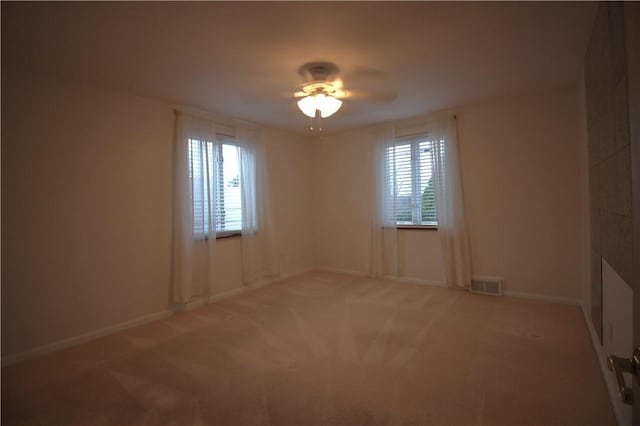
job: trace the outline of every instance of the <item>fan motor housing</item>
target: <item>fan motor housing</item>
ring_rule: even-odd
[[[299,74],[304,78],[305,82],[311,83],[318,82],[330,82],[336,79],[339,71],[338,67],[334,64],[330,62],[310,62],[302,65],[299,69]]]

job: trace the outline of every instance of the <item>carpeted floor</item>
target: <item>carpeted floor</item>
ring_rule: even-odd
[[[421,285],[377,281],[330,273],[310,273],[251,292],[2,370],[2,425],[13,425],[120,425],[179,426],[223,425],[616,425],[615,420],[584,321],[577,307],[503,297],[495,298]]]

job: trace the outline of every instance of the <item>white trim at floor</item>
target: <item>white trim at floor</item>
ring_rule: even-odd
[[[507,296],[534,300],[545,301],[555,303],[577,306],[581,306],[581,301],[577,299],[564,298],[560,297],[527,293],[509,290],[505,290],[503,295]]]
[[[283,274],[277,278],[265,280],[260,282],[231,289],[212,295],[207,298],[201,297],[193,300],[181,306],[177,306],[158,312],[146,315],[127,321],[48,344],[18,353],[2,357],[1,363],[3,367],[63,349],[153,321],[164,319],[176,313],[195,309],[209,303],[224,299],[277,282],[313,271],[339,273],[353,276],[366,277],[366,272],[327,267],[310,268]],[[556,297],[516,292],[507,290],[503,293],[507,296],[573,305],[580,305],[580,301]],[[388,277],[396,281],[441,287],[446,287],[445,282],[404,277]]]
[[[67,348],[128,329],[151,322],[167,318],[177,313],[194,309],[209,303],[224,299],[277,282],[312,271],[314,269],[305,269],[297,271],[283,274],[277,278],[262,281],[258,283],[247,285],[237,288],[227,290],[210,296],[206,299],[202,297],[192,300],[181,306],[175,306],[159,312],[149,314],[120,323],[47,344],[31,349],[25,351],[7,355],[2,357],[1,362],[2,367],[7,366],[31,359]]]
[[[2,367],[38,357],[53,352],[57,351],[111,334],[151,322],[167,318],[174,314],[173,310],[169,309],[162,311],[146,315],[127,321],[72,337],[14,354],[3,356],[1,362]]]
[[[581,301],[577,299],[564,298],[560,297],[527,293],[509,290],[505,290],[503,295],[512,297],[535,300],[577,306],[581,306]],[[400,282],[413,283],[441,287],[446,287],[446,282],[435,280],[427,280],[418,278],[404,277],[393,277],[389,276],[384,278]],[[367,275],[365,272],[359,271],[327,267],[320,267],[315,270],[320,271],[346,274],[355,276],[366,277]]]
[[[343,269],[330,267],[317,267],[319,268],[314,268],[314,271],[321,272],[326,272],[337,273],[354,276],[365,277],[367,276],[367,274],[363,272],[354,270]]]
[[[446,288],[446,283],[443,281],[431,280],[427,280],[415,278],[407,277],[386,277],[389,279],[394,280],[400,282],[412,283],[417,284],[433,286],[439,287]]]
[[[418,278],[406,277],[401,277],[385,276],[384,279],[392,280],[394,281],[410,283],[426,285],[441,287],[446,287],[446,283],[442,281],[432,280],[427,280]],[[342,269],[329,267],[320,267],[315,269],[316,271],[323,272],[341,273],[343,274],[362,277],[367,277],[367,273],[359,271]]]
[[[611,404],[619,426],[624,426],[623,420],[625,417],[620,411],[618,404],[616,403],[619,397],[617,393],[617,384],[612,372],[608,371],[605,354],[602,351],[599,338],[586,310],[585,309],[584,305],[581,304],[581,309],[585,323],[590,335],[594,350],[596,353],[598,361],[607,389],[611,402]]]

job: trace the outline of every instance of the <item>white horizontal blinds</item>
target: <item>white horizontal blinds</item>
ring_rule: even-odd
[[[211,179],[213,172],[213,145],[211,142],[201,141],[194,139],[189,139],[189,177],[192,183],[191,192],[193,223],[193,234],[197,237],[203,237],[211,234],[210,206],[211,202],[209,194],[211,189]]]
[[[216,204],[216,227],[218,231],[236,231],[241,230],[242,221],[241,184],[239,161],[239,147],[230,143],[223,143],[220,148],[221,152],[221,166],[219,169],[217,183],[216,187],[217,191]]]
[[[215,144],[211,142],[189,139],[189,177],[192,183],[192,195],[193,233],[195,237],[203,238],[214,234],[213,226],[217,232],[228,231],[236,231],[241,229],[241,186],[239,168],[239,148],[235,145],[227,143],[223,144]],[[213,168],[216,160],[218,167]],[[215,199],[215,208],[211,207]]]
[[[434,141],[422,141],[416,144],[418,149],[419,159],[418,165],[419,169],[419,181],[420,201],[419,220],[421,224],[429,224],[433,225],[437,224],[435,201],[434,181],[433,177],[434,151],[433,147]]]
[[[423,138],[418,139],[406,139],[386,148],[385,157],[385,218],[392,218],[397,225],[437,225],[433,179],[433,141]]]
[[[391,200],[396,224],[412,224],[412,195],[413,191],[412,186],[411,144],[397,144],[388,148],[389,152],[389,157],[393,160],[390,166],[392,169],[390,173],[392,177],[390,190],[392,194]]]
[[[384,164],[383,185],[384,190],[382,199],[383,221],[383,225],[395,225],[396,221],[396,208],[397,182],[398,182],[396,168],[396,149],[395,145],[385,147],[383,160]]]

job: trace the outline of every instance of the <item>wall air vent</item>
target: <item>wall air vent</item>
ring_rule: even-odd
[[[473,293],[496,296],[502,296],[503,292],[504,278],[488,277],[473,277],[471,283],[470,291]]]

